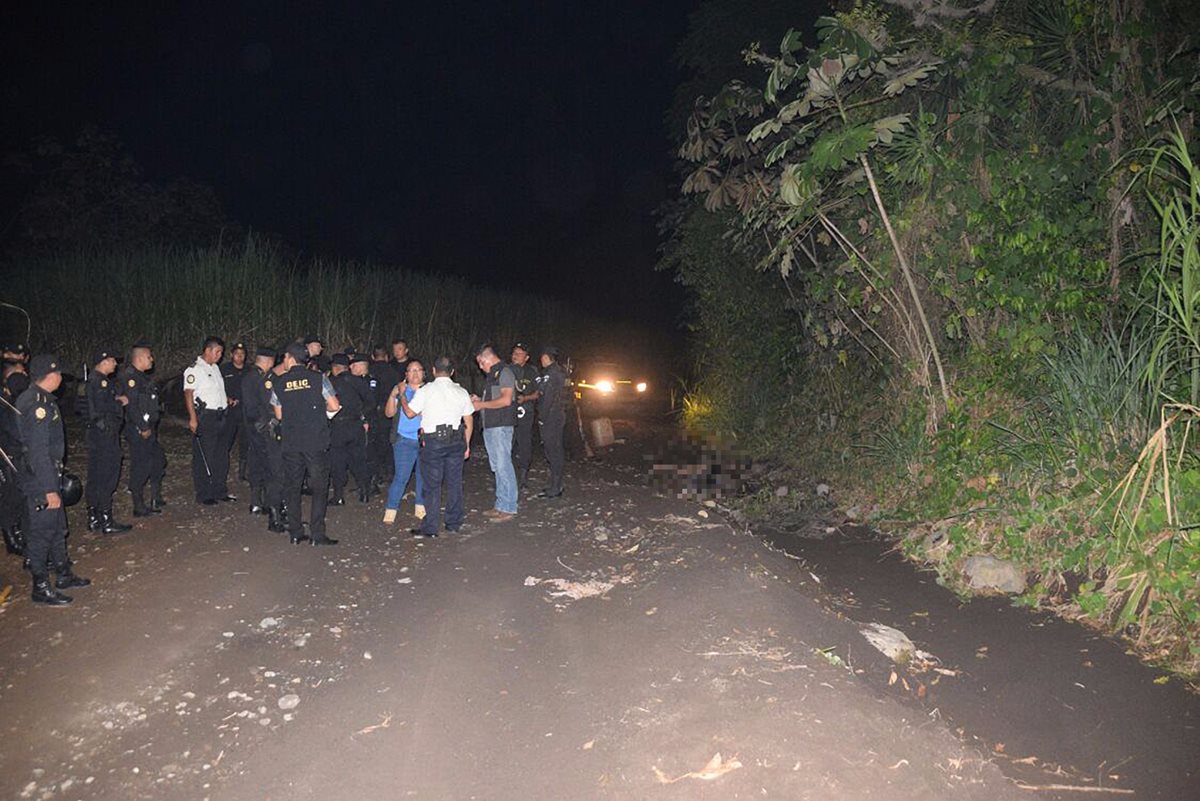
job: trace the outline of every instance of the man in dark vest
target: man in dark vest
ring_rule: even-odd
[[[325,517],[328,500],[330,427],[328,420],[339,411],[340,405],[336,394],[327,377],[305,367],[309,352],[302,344],[288,345],[282,365],[286,371],[273,381],[271,403],[282,428],[284,475],[284,497],[288,512],[288,530],[292,544],[309,541],[314,545],[334,545],[338,541],[325,536]],[[302,488],[306,477],[312,492],[311,511],[308,536],[303,533],[302,512]]]
[[[332,383],[342,410],[331,421],[330,467],[333,496],[330,503],[337,506],[344,505],[344,489],[348,479],[348,473],[352,472],[357,483],[360,503],[369,502],[372,483],[367,455],[368,420],[374,409],[374,395],[365,377],[368,360],[365,354],[335,354],[332,358]]]
[[[87,480],[85,485],[89,531],[113,534],[129,531],[131,526],[114,520],[111,498],[119,482],[122,456],[119,437],[124,407],[129,400],[118,388],[114,376],[117,364],[115,351],[101,349],[94,354],[91,363],[93,368],[88,378],[85,391],[87,410],[87,447],[88,457]]]
[[[477,349],[475,361],[486,377],[482,398],[472,397],[474,408],[481,413],[484,441],[496,485],[495,508],[483,513],[494,522],[502,522],[513,519],[518,510],[518,491],[512,456],[513,431],[516,421],[516,380],[510,367],[501,361],[492,345],[486,344]]]
[[[65,605],[73,600],[57,590],[88,586],[90,581],[73,574],[66,550],[67,517],[60,489],[65,446],[64,425],[53,393],[61,386],[62,376],[58,361],[54,356],[43,354],[35,357],[30,364],[31,385],[18,398],[16,406],[20,414],[20,436],[24,452],[24,467],[21,479],[29,522],[26,544],[26,553],[33,579],[32,601],[49,605]],[[48,579],[50,566],[57,573],[57,581],[53,586]]]

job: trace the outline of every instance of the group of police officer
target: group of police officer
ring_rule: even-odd
[[[433,382],[423,385],[424,370],[401,339],[368,355],[350,348],[330,356],[317,336],[311,335],[278,349],[259,345],[250,363],[245,345],[234,343],[225,361],[225,344],[218,336],[207,337],[195,362],[183,372],[183,393],[192,439],[192,479],[196,502],[207,507],[238,500],[227,487],[231,452],[239,450],[240,477],[250,484],[250,513],[265,515],[269,531],[287,533],[292,544],[335,545],[325,530],[326,506],[344,504],[348,475],[355,476],[359,501],[366,504],[389,478],[394,444],[406,428],[417,431],[419,449],[416,511],[420,525],[410,531],[417,536],[436,537],[442,520],[451,532],[462,526],[462,461],[469,457],[473,413],[481,412],[490,465],[497,476],[497,506],[484,514],[497,521],[513,517],[516,502],[502,499],[502,473],[506,468],[524,488],[531,463],[535,409],[551,478],[539,497],[552,498],[562,495],[563,439],[567,407],[566,371],[558,364],[558,350],[548,345],[538,352],[543,371],[532,367],[530,349],[519,343],[512,349],[512,363],[485,367],[478,354],[496,352],[489,344],[477,350],[477,361],[488,376],[484,399],[468,394],[453,381],[453,362],[443,355],[432,363]],[[60,361],[50,354],[30,358],[24,346],[4,347],[4,371],[0,385],[0,525],[8,552],[22,555],[33,578],[32,601],[55,606],[72,602],[62,591],[91,583],[75,574],[67,553],[65,508],[79,485],[64,469],[65,433],[55,393],[63,381]],[[118,535],[132,528],[114,517],[113,501],[122,465],[121,434],[127,440],[130,466],[128,484],[135,518],[161,514],[166,458],[157,436],[162,410],[158,386],[149,374],[155,365],[152,347],[139,342],[120,371],[116,352],[102,348],[92,355],[84,392],[87,454],[86,502],[88,531]],[[307,525],[302,514],[302,496],[312,495]],[[488,435],[509,426],[507,440]],[[395,510],[390,507],[384,522],[394,522]]]

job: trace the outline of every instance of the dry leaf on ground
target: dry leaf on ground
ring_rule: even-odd
[[[656,777],[660,783],[669,784],[677,782],[684,779],[691,778],[707,781],[715,780],[732,771],[743,767],[742,763],[735,756],[724,762],[719,752],[699,771],[692,771],[673,778],[669,777],[656,766],[653,767]]]

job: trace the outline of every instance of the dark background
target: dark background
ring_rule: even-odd
[[[116,134],[150,179],[189,178],[213,186],[231,220],[278,237],[307,254],[391,263],[418,271],[458,273],[495,286],[524,287],[576,302],[583,309],[675,326],[681,296],[669,276],[654,273],[658,241],[653,211],[675,189],[665,117],[680,76],[672,57],[697,0],[610,3],[536,2],[403,3],[244,0],[240,2],[132,3],[28,3],[4,13],[1,146],[9,153],[46,134],[70,142],[87,123]],[[7,180],[2,199],[7,220],[26,188]]]

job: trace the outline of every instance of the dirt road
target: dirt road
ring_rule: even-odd
[[[632,462],[569,465],[568,495],[560,501],[525,501],[516,521],[484,523],[492,482],[482,458],[468,466],[468,524],[461,533],[422,543],[381,524],[382,502],[330,509],[330,534],[343,540],[335,549],[291,546],[238,504],[205,509],[189,502],[186,459],[174,456],[167,513],[117,539],[82,534],[79,508],[72,510],[77,570],[95,581],[64,609],[35,608],[26,600],[27,580],[0,614],[0,797],[42,799],[551,799],[568,798],[1003,799],[1032,797],[935,714],[882,691],[829,648],[862,640],[857,626],[820,603],[817,584],[792,559],[724,523],[715,509],[653,494]]]

